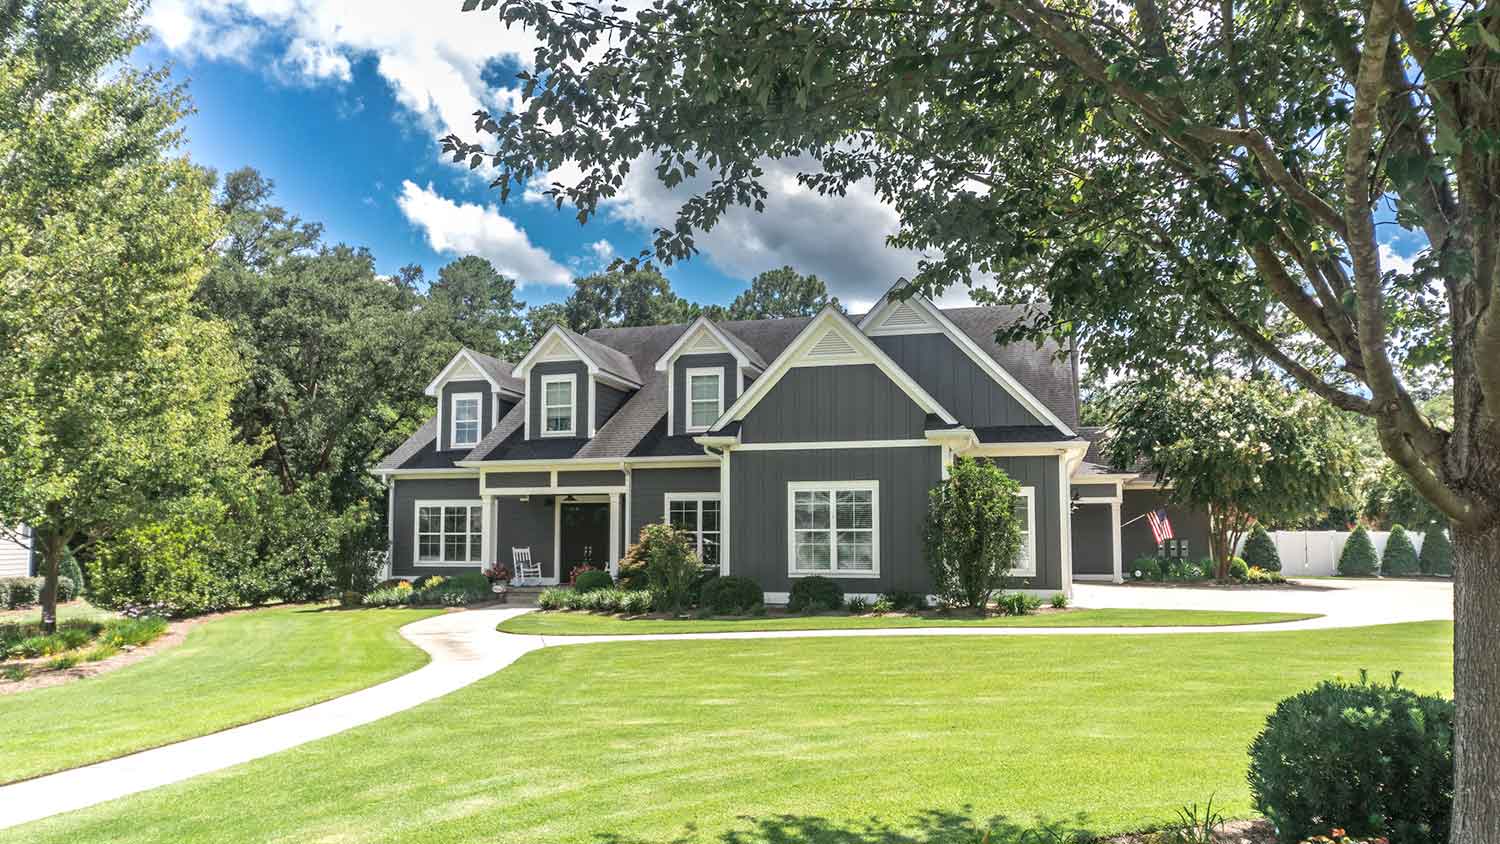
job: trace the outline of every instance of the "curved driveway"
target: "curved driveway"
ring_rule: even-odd
[[[1321,618],[1275,624],[1204,627],[1108,628],[920,628],[547,637],[498,633],[495,625],[527,609],[489,609],[447,613],[404,626],[400,633],[430,655],[432,661],[416,671],[348,695],[271,718],[116,759],[0,787],[0,828],[6,828],[227,768],[369,723],[454,691],[500,670],[526,653],[543,647],[616,641],[817,637],[1106,635],[1201,634],[1321,629],[1452,618],[1452,587],[1448,581],[1307,581],[1294,588],[1238,589],[1077,584],[1074,601],[1082,607],[1274,611],[1323,613]]]

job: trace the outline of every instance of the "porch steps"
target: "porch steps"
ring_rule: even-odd
[[[508,591],[504,606],[521,607],[538,607],[538,598],[541,592],[550,587],[511,587]]]

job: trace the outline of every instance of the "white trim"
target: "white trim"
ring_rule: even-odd
[[[1034,486],[1022,486],[1016,496],[1027,499],[1027,541],[1025,549],[1030,568],[1013,568],[1009,573],[1009,577],[1037,577],[1036,540],[1036,524],[1037,518]]]
[[[1115,583],[1123,583],[1122,536],[1121,514],[1122,502],[1116,501],[1111,503],[1113,536],[1113,579]]]
[[[483,439],[485,432],[483,428],[483,393],[474,393],[451,393],[449,404],[450,413],[449,446],[447,450],[472,449]],[[476,436],[471,442],[459,442],[457,436],[458,416],[457,412],[459,401],[474,401],[477,417],[475,423]]]
[[[725,567],[723,554],[724,542],[724,524],[723,515],[726,508],[723,504],[722,493],[694,492],[671,492],[663,494],[663,524],[670,524],[671,506],[674,502],[697,502],[697,519],[698,529],[694,539],[697,553],[702,557],[702,526],[703,512],[702,501],[712,501],[719,503],[719,527],[717,531],[720,551],[719,567],[723,575]]]
[[[610,485],[608,486],[580,486],[560,487],[556,486],[536,487],[495,487],[481,489],[481,495],[488,497],[521,496],[555,496],[621,493],[628,492],[624,485]]]
[[[481,498],[472,500],[464,499],[438,500],[415,500],[413,504],[412,561],[413,567],[470,567],[483,568],[482,560],[484,555],[483,510],[485,502]],[[480,561],[450,561],[446,559],[446,531],[444,527],[446,515],[443,511],[449,507],[479,508],[481,512],[480,536],[481,540]],[[422,533],[420,526],[420,515],[422,508],[439,508],[439,528],[440,560],[421,560],[420,543]],[[473,530],[465,530],[465,537],[472,536]],[[465,513],[466,523],[472,514]]]
[[[720,515],[720,576],[728,576],[731,570],[730,565],[730,494],[731,490],[730,479],[730,470],[731,456],[729,450],[721,451],[720,462],[720,498],[721,502]]]
[[[1078,574],[1074,576],[1074,580],[1090,582],[1116,582],[1114,574]]]
[[[439,374],[425,389],[424,393],[432,398],[439,395],[440,386],[448,380],[448,376],[461,360],[466,362],[479,373],[480,377],[491,385],[494,392],[502,392],[512,395],[521,395],[513,389],[502,385],[489,375],[485,369],[473,358],[469,349],[460,349]]]
[[[609,494],[609,518],[610,528],[608,570],[612,578],[618,577],[618,563],[621,556],[621,522],[620,501],[621,493],[614,492]]]
[[[1063,441],[1016,443],[980,443],[964,450],[961,456],[1049,456],[1071,451],[1076,452],[1080,457],[1087,452],[1088,442],[1080,440]]]
[[[588,438],[593,439],[596,433],[597,407],[597,380],[591,373],[588,378],[589,382],[589,391],[587,407],[587,424]]]
[[[540,406],[539,421],[540,426],[539,437],[566,438],[575,437],[578,426],[578,393],[576,372],[567,374],[544,374],[540,376],[539,387],[542,401]],[[569,385],[569,428],[558,431],[549,431],[547,427],[547,419],[549,408],[547,401],[547,386],[558,383],[565,383]]]
[[[566,471],[598,467],[621,469],[631,465],[654,468],[686,468],[713,464],[717,462],[716,456],[672,456],[609,458],[579,458],[457,461],[455,465],[462,468],[442,471],[463,471],[471,474],[475,468],[488,473],[501,474],[519,472],[530,472],[560,466]]]
[[[493,554],[496,529],[494,508],[495,510],[496,503],[494,499],[481,496],[481,553],[480,564],[482,569],[488,569],[494,562]]]
[[[523,411],[523,438],[528,440],[532,438],[530,423],[530,397],[531,393],[530,386],[530,379],[528,375],[526,382],[528,386],[523,397],[524,406]]]
[[[388,497],[387,517],[388,521],[388,543],[384,562],[381,568],[381,580],[390,579],[394,563],[395,539],[395,526],[394,522],[395,512],[396,484],[395,480],[389,477],[384,477],[384,482],[386,486]],[[415,542],[415,532],[413,538]]]
[[[906,300],[884,300],[879,308],[882,312],[878,318],[874,318],[874,310],[861,321],[860,326],[869,336],[890,336],[943,333],[943,328],[919,307]],[[923,324],[897,327],[890,327],[887,323],[891,315],[905,304]]]
[[[881,542],[880,511],[880,483],[877,479],[851,481],[791,481],[786,483],[787,531],[787,569],[789,577],[823,576],[833,579],[872,579],[880,577],[880,550]],[[871,555],[872,569],[865,571],[840,570],[838,566],[837,517],[837,491],[869,491],[871,495]],[[795,493],[800,492],[830,492],[829,517],[830,568],[826,570],[801,570],[796,567]]]
[[[718,417],[722,415],[725,404],[725,371],[723,367],[693,367],[685,369],[685,390],[684,397],[686,418],[684,428],[684,433],[700,433],[709,430]],[[714,419],[706,425],[696,427],[692,424],[694,407],[693,386],[694,378],[714,377],[717,388],[717,395]]]
[[[1073,467],[1070,463],[1069,455],[1064,455],[1058,459],[1059,483],[1059,507],[1061,527],[1060,572],[1062,592],[1071,599],[1073,574],[1072,541],[1071,530],[1072,522],[1071,487],[1069,480]],[[1081,460],[1081,452],[1076,459]]]
[[[706,317],[700,315],[683,333],[657,360],[654,365],[655,371],[670,371],[674,368],[672,364],[682,353],[688,342],[700,331],[707,331],[724,348],[725,352],[733,356],[742,368],[759,369],[757,365],[752,362],[742,350],[740,345],[729,338],[725,332]]]
[[[732,446],[735,450],[744,451],[828,450],[862,449],[867,448],[930,447],[938,447],[940,444],[924,439],[906,439],[900,440],[829,441],[745,443]]]
[[[675,424],[675,366],[668,368],[668,384],[667,388],[668,420],[667,435],[670,436],[676,435],[677,431]]]
[[[949,424],[956,424],[957,419],[864,334],[857,330],[837,308],[829,306],[823,309],[772,362],[761,377],[749,386],[711,427],[716,430],[732,421],[741,419],[762,400],[788,371],[795,366],[875,365],[913,400],[924,412],[935,414]],[[858,354],[834,359],[814,359],[802,362],[810,347],[829,331],[836,331]]]
[[[632,390],[642,388],[641,384],[607,372],[574,341],[569,332],[554,324],[513,368],[513,376],[524,379],[528,379],[531,368],[541,360],[539,353],[552,339],[557,339],[570,349],[578,360],[585,364],[590,374],[610,385]]]
[[[393,477],[411,480],[420,479],[461,478],[473,478],[478,477],[475,470],[470,468],[454,468],[452,469],[393,469],[379,470],[373,473],[382,477]]]
[[[1042,421],[1055,427],[1066,436],[1073,436],[1074,432],[1030,391],[993,358],[983,350],[965,333],[955,325],[926,296],[914,295],[904,300],[920,311],[924,311],[962,351],[1025,408]],[[877,305],[859,323],[860,331],[866,331],[868,326],[875,326],[877,317],[883,318],[893,301],[888,292]]]

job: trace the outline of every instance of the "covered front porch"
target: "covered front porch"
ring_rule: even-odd
[[[623,472],[609,471],[576,472],[545,470],[522,472],[486,472],[481,480],[483,556],[482,563],[486,569],[496,562],[512,565],[516,549],[526,549],[542,571],[541,583],[549,586],[569,582],[572,570],[585,564],[617,575],[619,561],[626,546],[627,488]]]

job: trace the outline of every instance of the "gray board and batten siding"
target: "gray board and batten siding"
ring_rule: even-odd
[[[744,418],[739,434],[744,443],[845,441],[920,439],[924,436],[926,413],[897,385],[873,364],[834,367],[795,367],[789,370]]]

